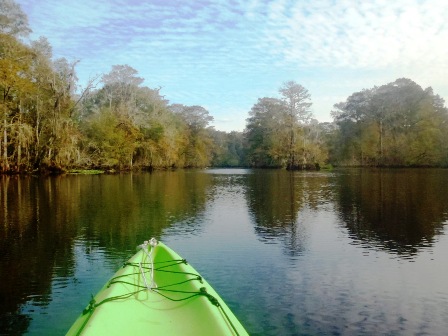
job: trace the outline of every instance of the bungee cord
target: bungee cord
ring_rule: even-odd
[[[142,262],[128,262],[124,263],[123,268],[128,267],[133,267],[135,271],[111,278],[107,284],[106,288],[116,284],[121,284],[131,286],[136,289],[125,294],[109,297],[97,303],[93,297],[89,304],[83,312],[83,315],[89,314],[77,334],[80,335],[96,308],[108,302],[127,299],[140,293],[150,291],[159,295],[171,301],[176,302],[188,300],[200,296],[204,296],[215,306],[219,309],[232,329],[235,335],[239,335],[238,331],[217,298],[210,294],[205,287],[200,287],[198,291],[174,289],[177,286],[183,285],[189,282],[198,281],[201,285],[204,281],[199,274],[188,272],[171,270],[170,268],[174,267],[180,264],[187,264],[186,259],[176,259],[154,262],[154,251],[158,243],[153,237],[150,241],[146,241],[138,247],[142,249],[148,261]],[[161,272],[187,276],[189,277],[184,280],[163,285],[157,284],[154,278],[154,272]],[[141,275],[143,280],[143,285],[127,279],[135,277],[137,275]],[[147,246],[152,246],[149,250]]]

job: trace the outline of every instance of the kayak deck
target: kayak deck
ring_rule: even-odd
[[[146,333],[157,335],[248,335],[244,328],[224,302],[208,283],[200,276],[198,272],[175,252],[159,241],[156,245],[150,247],[148,243],[119,270],[93,299],[66,335],[118,335]]]

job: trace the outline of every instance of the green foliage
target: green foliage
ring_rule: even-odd
[[[211,136],[213,140],[213,150],[212,154],[213,158],[211,164],[211,165],[215,167],[238,167],[245,166],[245,152],[244,135],[242,132],[238,132],[234,131],[229,133],[223,132],[221,131],[211,130]]]
[[[211,164],[212,157],[211,152],[212,144],[212,140],[210,136],[210,129],[207,129],[209,122],[213,121],[213,118],[206,109],[200,106],[187,106],[176,104],[169,107],[171,111],[179,117],[184,126],[184,130],[187,141],[183,152],[184,166],[187,167],[205,167]]]
[[[122,169],[132,167],[133,155],[136,148],[138,146],[137,141],[139,136],[139,132],[132,124],[129,119],[119,116],[106,108],[89,119],[85,128],[85,134],[88,140],[87,149],[93,166],[105,168],[115,168]]]
[[[309,93],[304,87],[290,80],[284,84],[279,91],[282,95],[282,99],[272,98],[262,98],[254,105],[249,113],[246,129],[247,149],[247,158],[249,165],[256,167],[279,167],[291,169],[312,169],[326,161],[327,153],[323,139],[323,134],[317,121],[313,120],[309,109],[311,105]]]
[[[69,174],[73,174],[88,175],[92,175],[103,174],[104,172],[103,170],[87,169],[72,169],[68,171]]]
[[[447,152],[448,110],[444,105],[444,101],[429,88],[424,90],[414,82],[408,79],[402,78],[388,84],[352,94],[346,101],[336,104],[333,115],[339,128],[335,142],[339,149],[333,152],[333,157],[341,164],[351,165],[400,166],[439,166],[446,165]]]

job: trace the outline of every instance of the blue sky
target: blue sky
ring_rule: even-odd
[[[171,102],[205,107],[215,119],[213,124],[219,131],[243,130],[251,107],[262,97],[279,97],[278,90],[284,81],[295,80],[311,92],[313,116],[320,121],[331,121],[330,112],[334,104],[344,100],[354,92],[393,81],[401,77],[411,78],[424,88],[431,86],[437,94],[448,100],[448,2],[444,0],[295,0],[149,0],[145,1],[129,0],[17,0],[28,17],[33,32],[31,40],[44,35],[52,45],[55,58],[64,57],[71,61],[80,60],[77,69],[80,85],[85,86],[89,78],[111,71],[112,65],[126,64],[136,69],[150,88],[162,87],[161,94]]]

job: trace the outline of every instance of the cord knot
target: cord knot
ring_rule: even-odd
[[[212,304],[216,306],[216,307],[220,307],[220,304],[218,300],[212,295],[208,293],[205,287],[201,287],[200,290],[200,294],[206,296]]]
[[[92,298],[89,303],[89,304],[83,311],[83,315],[87,314],[88,313],[93,311],[96,307],[96,302],[92,294]]]

